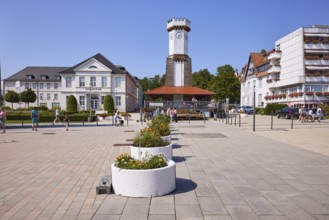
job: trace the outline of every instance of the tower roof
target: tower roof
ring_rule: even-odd
[[[183,29],[188,32],[192,29],[190,27],[191,21],[185,18],[173,18],[169,20],[168,19],[167,26],[167,31],[169,32],[175,29],[181,30],[182,29]]]

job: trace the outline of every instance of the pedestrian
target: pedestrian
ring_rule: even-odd
[[[39,118],[39,113],[36,107],[33,107],[33,110],[31,111],[32,125],[32,131],[35,131],[33,130],[37,131],[37,129]]]
[[[302,122],[305,122],[306,116],[306,110],[304,104],[302,107]]]
[[[175,107],[174,110],[173,116],[174,122],[178,123],[177,122],[177,111]]]
[[[55,116],[54,123],[59,122],[60,122],[60,111],[59,107],[58,107],[55,112]]]
[[[172,108],[170,108],[170,122],[173,122],[174,113],[174,109]]]
[[[69,115],[66,115],[64,119],[65,127],[66,127],[66,131],[68,131],[69,124],[70,120],[69,119]]]
[[[321,108],[319,107],[318,106],[317,113],[318,122],[320,122],[321,118],[323,117]]]
[[[301,119],[303,118],[302,115],[302,108],[301,106],[298,110],[299,116],[299,122],[300,122],[304,121]]]
[[[312,112],[312,121],[313,123],[316,116],[317,109],[315,105],[314,104],[312,110],[311,108]]]
[[[0,109],[0,121],[3,132],[4,134],[5,132],[6,118],[6,112],[4,108],[2,106]]]
[[[114,125],[117,126],[118,118],[119,111],[117,110],[116,109],[114,116]]]

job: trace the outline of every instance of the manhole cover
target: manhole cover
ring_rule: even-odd
[[[133,144],[131,143],[124,143],[120,144],[116,144],[112,145],[115,147],[124,146],[130,146]]]
[[[184,134],[183,136],[187,138],[224,138],[228,137],[220,133],[194,133],[192,134]]]

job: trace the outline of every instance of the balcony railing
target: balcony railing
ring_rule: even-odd
[[[275,51],[271,53],[270,53],[267,58],[270,60],[273,59],[280,59],[281,57],[281,51]]]
[[[317,43],[305,43],[304,45],[304,49],[329,49],[329,44]]]
[[[268,70],[268,73],[277,73],[281,72],[281,66],[277,65],[273,66],[270,66]]]

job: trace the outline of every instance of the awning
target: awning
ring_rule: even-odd
[[[171,86],[164,86],[145,92],[144,93],[144,94],[149,95],[213,95],[216,93],[207,90],[196,87],[190,86],[177,86],[179,87]]]

